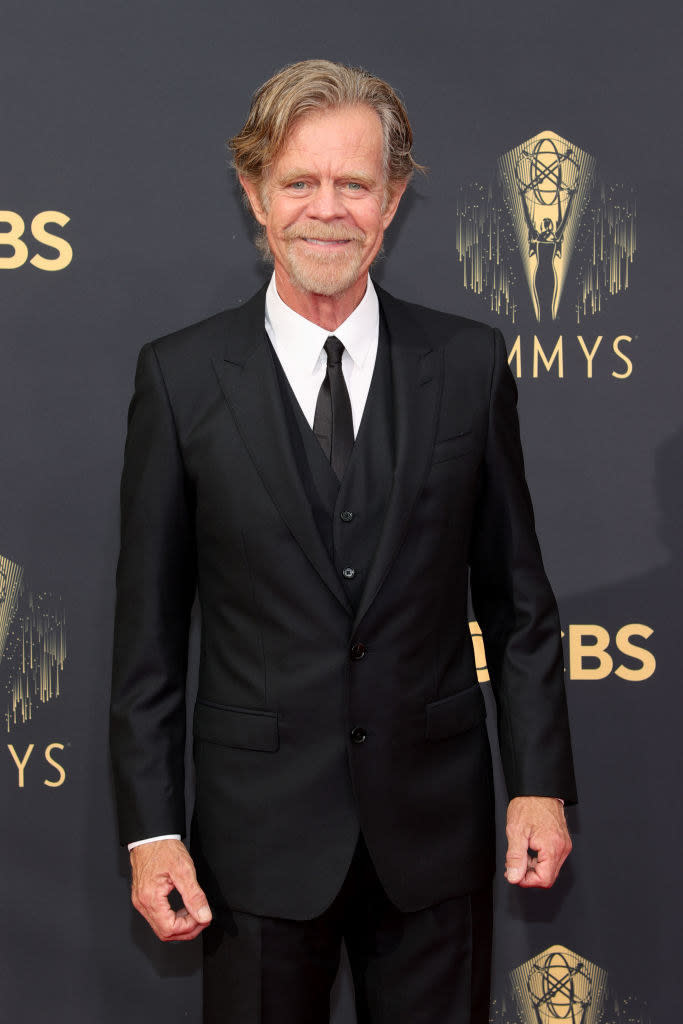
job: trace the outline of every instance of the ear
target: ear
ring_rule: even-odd
[[[261,225],[266,225],[266,213],[263,204],[260,186],[252,180],[242,176],[239,176],[240,183],[249,201],[250,206],[254,216]]]
[[[407,187],[407,182],[399,182],[389,186],[388,200],[382,216],[383,229],[386,230],[393,219],[399,205],[401,199]]]

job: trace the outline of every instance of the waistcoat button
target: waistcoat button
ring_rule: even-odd
[[[366,740],[367,734],[366,730],[361,727],[355,727],[351,732],[351,737],[352,741],[356,744],[361,744]]]

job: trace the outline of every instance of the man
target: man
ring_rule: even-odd
[[[550,886],[570,848],[561,801],[575,800],[556,609],[541,563],[523,470],[512,380],[501,336],[483,325],[401,302],[374,286],[367,275],[414,169],[411,130],[402,104],[388,84],[361,71],[317,59],[285,68],[257,91],[244,130],[230,142],[240,181],[275,267],[271,283],[247,303],[142,348],[125,452],[112,707],[112,742],[122,840],[132,845],[133,901],[162,939],[192,939],[204,931],[204,1020],[246,1024],[318,1024],[329,1019],[329,994],[344,937],[354,978],[359,1022],[454,1024],[488,1020],[491,896],[494,850],[492,786],[483,697],[477,683],[467,619],[468,576],[497,702],[501,752],[509,791],[507,879],[522,886]],[[179,839],[185,828],[183,761],[188,623],[196,587],[203,612],[199,690],[194,716],[196,792],[190,855]],[[175,887],[185,906],[174,912],[166,897]]]

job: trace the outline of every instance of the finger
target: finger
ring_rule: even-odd
[[[191,940],[201,933],[208,924],[197,922],[193,916],[184,907],[177,911],[173,910],[165,897],[157,896],[153,904],[149,905],[140,904],[137,908],[148,922],[157,936],[163,941],[182,941]]]
[[[508,832],[508,846],[505,863],[505,876],[509,883],[518,884],[524,877],[529,866],[528,841],[526,836],[518,832]]]
[[[176,931],[188,930],[184,920],[189,914],[184,908],[181,920],[175,921],[178,916],[171,906],[168,897],[174,887],[170,875],[162,878],[147,879],[141,884],[135,885],[132,891],[132,902],[136,909],[142,914],[159,937],[165,939],[171,938]],[[192,928],[198,922],[193,921]]]
[[[157,937],[162,941],[167,942],[190,941],[198,936],[209,925],[197,923],[190,915],[183,917],[176,914],[170,924],[166,924],[159,926],[152,920],[149,921],[151,927]]]
[[[530,866],[525,877],[519,884],[523,887],[529,887],[550,888],[556,881],[561,867],[568,854],[569,849],[563,845],[558,845],[547,849],[540,850],[536,856],[530,860]]]
[[[167,889],[139,887],[132,892],[132,902],[136,909],[145,919],[159,938],[165,939],[171,936],[176,926],[176,915],[169,903],[167,896]]]
[[[532,860],[528,870],[519,883],[520,888],[550,888],[556,879],[557,875],[557,871],[553,869],[551,865],[547,863],[540,863],[536,860]]]
[[[209,922],[205,923],[199,923],[194,918],[185,908],[182,908],[175,913],[175,919],[173,929],[171,934],[165,937],[165,941],[190,941],[197,937],[208,926]]]
[[[175,935],[168,938],[162,938],[162,941],[170,943],[185,942],[189,942],[197,938],[208,925],[197,925],[191,933]]]
[[[206,926],[212,920],[212,915],[207,898],[197,881],[194,869],[190,862],[183,867],[174,880],[176,888],[183,900],[184,906],[196,923]]]

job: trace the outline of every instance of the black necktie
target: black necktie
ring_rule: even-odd
[[[313,430],[330,462],[335,475],[341,482],[354,444],[352,412],[349,395],[343,375],[341,362],[344,347],[340,340],[334,336],[328,336],[324,346],[327,357],[327,371],[319,392],[314,417]]]

